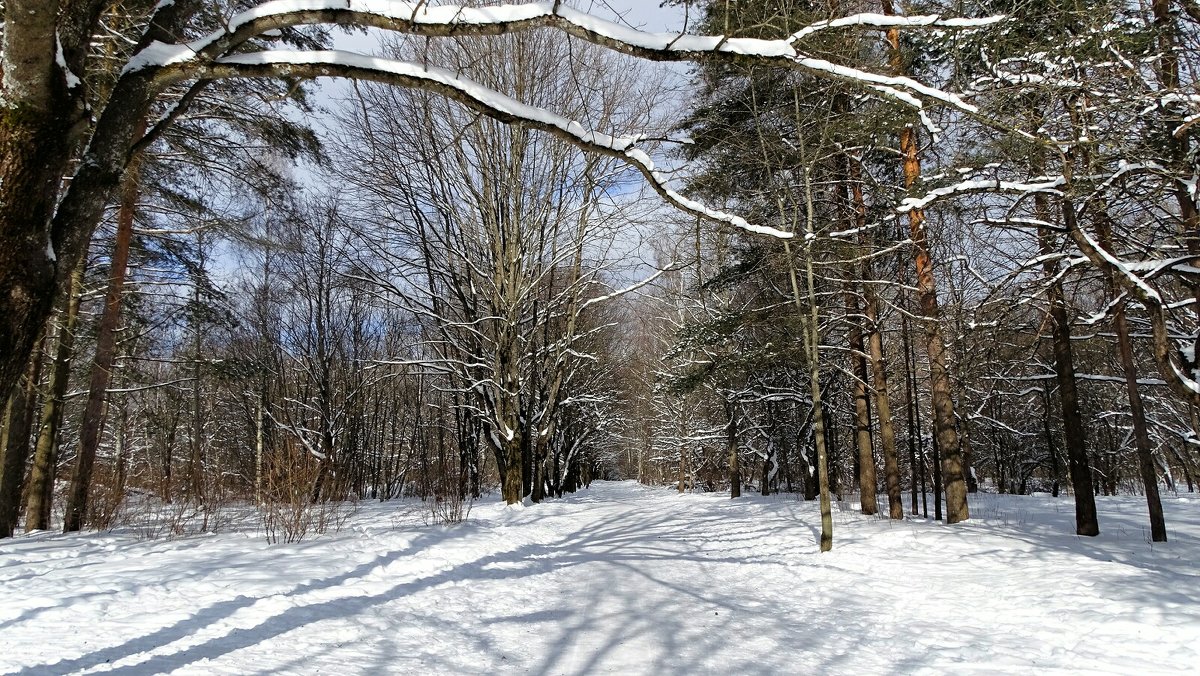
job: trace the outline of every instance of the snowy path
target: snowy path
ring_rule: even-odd
[[[397,523],[395,505],[366,505],[344,532],[296,544],[267,546],[258,534],[235,533],[173,541],[145,541],[116,535],[34,536],[0,544],[0,673],[452,673],[649,673],[1012,672],[1079,670],[1140,674],[1195,670],[1200,664],[1200,499],[1174,498],[1166,503],[1172,543],[1151,549],[1141,530],[1143,504],[1133,498],[1101,499],[1102,537],[1088,541],[1069,535],[1072,505],[1068,499],[980,496],[972,506],[976,520],[959,526],[862,518],[847,505],[837,515],[835,551],[821,556],[814,548],[815,506],[786,497],[738,500],[607,482],[574,497],[524,510],[478,505],[467,524],[447,529]]]

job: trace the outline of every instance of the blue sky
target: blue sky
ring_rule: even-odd
[[[672,31],[679,30],[683,21],[683,10],[678,7],[659,7],[659,0],[595,0],[589,3],[580,3],[580,8],[601,16],[611,15],[615,12],[620,14],[631,25],[650,31]]]

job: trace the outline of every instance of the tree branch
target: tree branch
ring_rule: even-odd
[[[639,138],[612,135],[583,128],[579,123],[543,109],[528,105],[443,69],[410,62],[393,60],[345,52],[268,51],[230,56],[199,70],[199,76],[204,79],[301,77],[342,77],[434,91],[475,111],[504,123],[520,124],[549,133],[585,151],[617,158],[643,175],[655,191],[672,206],[691,215],[725,224],[755,234],[787,239],[793,237],[791,233],[770,227],[752,224],[738,216],[715,210],[682,195],[669,187],[667,177],[657,170],[650,156],[638,147]],[[173,66],[159,72],[159,81],[165,85],[195,75],[196,68]]]

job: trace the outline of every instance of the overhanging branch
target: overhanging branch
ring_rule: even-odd
[[[669,187],[667,177],[656,168],[650,156],[637,145],[638,137],[617,136],[586,129],[577,122],[540,108],[526,104],[443,69],[415,63],[336,51],[313,52],[303,51],[266,51],[227,57],[200,69],[171,66],[160,72],[159,79],[164,86],[197,73],[202,79],[299,77],[341,77],[433,91],[484,115],[505,123],[520,124],[547,132],[585,151],[617,158],[643,175],[655,191],[672,206],[691,215],[725,224],[755,234],[787,239],[793,237],[791,233],[766,226],[752,224],[738,216],[713,209],[686,197]]]

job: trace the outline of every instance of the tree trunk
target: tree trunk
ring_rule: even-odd
[[[1067,453],[1069,473],[1075,495],[1077,534],[1093,536],[1099,533],[1090,466],[1087,457],[1086,438],[1078,403],[1078,398],[1071,346],[1070,325],[1060,296],[1052,301],[1052,316],[1056,373],[1063,412],[1064,438]]]
[[[191,428],[189,436],[188,487],[191,496],[202,506],[206,505],[204,427],[201,380],[201,355],[203,339],[200,314],[202,303],[200,279],[205,272],[205,254],[204,233],[203,229],[196,232],[198,257],[192,296],[194,307],[192,321],[191,408]],[[322,443],[322,450],[325,454],[319,476],[323,480],[317,482],[313,502],[320,492],[325,474],[326,461],[332,458],[328,444]],[[322,396],[321,416],[323,432],[327,429],[327,398]],[[321,381],[319,390],[323,396],[329,391],[327,381]],[[317,318],[317,330],[321,331],[323,319]],[[323,368],[327,363],[322,354],[319,358]],[[323,335],[317,339],[323,341]]]
[[[916,423],[916,406],[912,372],[913,368],[907,318],[902,316],[901,320],[902,340],[902,351],[904,359],[904,371],[907,430],[907,441],[910,463],[910,513],[915,516],[920,513],[918,506],[918,484],[920,483],[920,493],[924,494],[923,480],[919,480],[919,476],[923,478],[923,463],[918,464],[918,446],[920,442],[920,436],[918,427]]]
[[[873,392],[885,472],[885,480],[889,503],[889,516],[893,519],[903,519],[904,512],[901,491],[899,467],[895,443],[895,433],[892,417],[882,336],[879,325],[879,301],[873,283],[875,279],[871,258],[867,255],[871,248],[867,230],[867,215],[862,186],[861,165],[857,159],[851,159],[849,168],[851,181],[851,197],[856,219],[855,224],[860,230],[860,244],[863,256],[860,268],[861,287],[865,302],[865,329],[867,333],[868,352],[873,380]]]
[[[264,487],[264,473],[265,429],[267,420],[266,409],[266,382],[260,386],[256,408],[255,445],[254,465],[255,469],[254,484],[255,502],[260,505],[264,503],[263,491]]]
[[[729,467],[730,498],[740,498],[742,480],[738,450],[738,428],[736,403],[726,402],[726,410],[728,417],[727,430],[727,447]]]
[[[523,445],[520,433],[514,430],[512,438],[504,439],[501,449],[498,454],[499,464],[499,469],[501,473],[501,487],[502,497],[506,503],[511,505],[522,502],[524,495],[523,460]]]
[[[122,191],[120,208],[118,213],[116,238],[110,262],[110,276],[104,307],[96,340],[96,351],[89,386],[89,392],[81,427],[77,463],[73,473],[64,522],[64,533],[82,530],[87,514],[93,467],[102,429],[107,390],[116,356],[116,335],[119,322],[138,191],[136,171],[131,168]]]
[[[875,405],[879,427],[882,454],[884,460],[885,480],[889,506],[889,518],[894,519],[903,519],[904,514],[899,467],[886,370],[887,366],[881,333],[878,326],[878,299],[869,283],[864,285],[866,292],[866,311],[868,331],[868,341],[873,383]]]
[[[1043,420],[1043,432],[1047,448],[1047,454],[1050,465],[1052,484],[1051,493],[1053,497],[1058,497],[1060,490],[1060,473],[1058,465],[1058,459],[1054,437],[1051,428],[1051,407],[1049,389],[1043,389],[1043,398],[1044,413]],[[1020,494],[1026,494],[1026,490],[1022,489]]]
[[[936,283],[929,251],[924,212],[918,208],[908,212],[910,234],[913,246],[916,275],[917,296],[925,329],[930,373],[934,429],[941,457],[940,469],[944,482],[948,523],[955,523],[969,519],[966,484],[963,473],[960,444],[957,432],[950,377],[946,367],[945,341],[942,333]],[[920,176],[919,144],[916,128],[909,124],[901,131],[900,139],[905,189],[911,189]],[[897,75],[905,75],[897,28],[887,32],[891,50],[891,66]],[[891,0],[882,0],[884,14],[895,15],[895,10]]]
[[[686,488],[686,466],[687,444],[680,442],[679,460],[678,481],[678,493],[684,493]]]
[[[119,406],[118,430],[114,436],[116,471],[116,491],[118,504],[124,498],[126,488],[128,453],[126,435],[127,437],[128,413],[122,400]]]
[[[950,379],[946,366],[945,343],[942,333],[936,286],[934,279],[932,262],[929,256],[925,234],[924,217],[917,209],[910,212],[910,227],[915,251],[919,305],[925,328],[931,383],[931,394],[933,409],[933,424],[941,461],[939,467],[942,477],[946,503],[946,521],[952,524],[969,519],[966,485],[963,473],[960,444],[957,431]],[[915,159],[915,130],[910,128],[907,143],[907,156]],[[916,174],[906,169],[906,176],[911,174],[914,180]],[[906,160],[906,167],[911,163]]]
[[[941,465],[940,461],[941,459],[940,442],[937,435],[933,435],[931,441],[933,458],[932,459],[933,474],[934,474],[932,483],[933,491],[935,513],[934,520],[941,521],[943,517],[943,510]]]
[[[1178,54],[1180,42],[1171,2],[1167,0],[1152,0],[1151,5],[1154,31],[1157,35],[1160,58],[1157,64],[1158,77],[1164,93],[1175,93],[1180,87],[1180,66]],[[1176,180],[1174,192],[1180,212],[1183,239],[1186,243],[1188,256],[1194,257],[1200,256],[1200,214],[1192,187],[1186,181]],[[1168,145],[1172,159],[1182,176],[1193,176],[1196,170],[1189,164],[1195,160],[1191,157],[1190,136],[1173,132],[1182,120],[1163,109],[1163,123],[1161,137]],[[1200,331],[1196,331],[1189,350],[1191,357],[1185,360],[1184,371],[1191,374],[1200,360]],[[1188,282],[1192,292],[1194,301],[1194,312],[1200,315],[1200,283],[1191,278]],[[1164,373],[1165,377],[1170,378],[1170,373]]]
[[[825,427],[820,380],[820,336],[819,315],[811,249],[805,259],[808,312],[806,316],[798,283],[794,259],[788,241],[784,239],[784,250],[789,268],[789,275],[794,301],[804,327],[804,339],[809,366],[814,440],[817,458],[817,477],[821,519],[820,552],[831,551],[833,543],[833,527]],[[805,177],[806,217],[808,241],[812,240],[814,227],[814,211],[810,173],[806,167]]]
[[[49,529],[59,443],[59,432],[63,417],[64,399],[69,381],[71,363],[74,351],[75,332],[82,293],[82,279],[85,267],[81,262],[72,274],[72,281],[66,306],[61,320],[54,364],[40,420],[40,428],[30,476],[26,509],[26,531]]]
[[[26,370],[23,381],[12,392],[6,411],[3,440],[3,462],[0,466],[0,538],[12,537],[19,519],[21,491],[24,482],[26,465],[30,454],[30,434],[36,410],[37,386],[40,374],[41,351],[35,353]]]
[[[1133,358],[1128,326],[1123,303],[1117,307],[1115,319],[1119,350],[1130,402],[1130,412],[1132,420],[1141,476],[1146,498],[1153,542],[1167,542],[1167,535],[1165,521],[1154,464],[1152,449],[1146,423],[1144,407],[1137,383],[1137,373]],[[1190,486],[1191,480],[1189,475],[1188,480]]]
[[[1153,542],[1167,542],[1167,536],[1164,515],[1160,497],[1151,444],[1147,427],[1144,406],[1137,381],[1137,373],[1125,309],[1125,300],[1120,300],[1115,308],[1114,327],[1116,331],[1120,358],[1130,405],[1130,412],[1141,477],[1147,503]],[[1111,226],[1107,220],[1106,214],[1101,214],[1098,225],[1101,246],[1109,252],[1113,253]],[[1109,292],[1115,299],[1120,292],[1110,274],[1109,283]],[[1185,466],[1184,471],[1190,487],[1191,479]]]
[[[850,357],[854,388],[855,428],[855,437],[857,452],[861,512],[866,515],[875,515],[878,511],[876,488],[877,481],[872,442],[870,412],[868,396],[866,350],[863,334],[858,318],[859,310],[856,299],[852,292],[847,292],[847,313],[850,319],[849,336]]]
[[[15,390],[30,361],[37,339],[53,308],[58,260],[49,239],[49,225],[66,165],[67,117],[59,106],[63,104],[62,92],[48,93],[44,100],[30,103],[4,101],[0,106],[0,392],[5,399]],[[9,32],[17,30],[15,16],[19,10],[10,3],[8,8]],[[52,16],[49,39],[54,40]],[[53,55],[53,46],[45,48]]]
[[[820,541],[820,551],[830,551],[832,547],[833,526],[831,508],[827,450],[825,442],[825,433],[824,416],[822,408],[818,368],[813,367],[810,377],[810,386],[814,402],[813,420],[814,424],[814,436],[817,454],[818,490],[820,501],[821,528]]]
[[[1088,460],[1085,435],[1079,405],[1071,342],[1071,329],[1062,284],[1059,280],[1057,260],[1047,260],[1044,265],[1047,277],[1051,282],[1047,293],[1052,327],[1056,380],[1059,388],[1064,428],[1064,443],[1067,453],[1069,474],[1075,495],[1077,535],[1098,536],[1099,530],[1090,465]],[[1055,252],[1053,236],[1048,227],[1041,225],[1038,229],[1040,250],[1044,257]],[[1069,229],[1075,226],[1075,210],[1071,200],[1064,198],[1062,206],[1064,219]],[[1046,198],[1040,194],[1035,199],[1035,208],[1048,210],[1044,204]]]
[[[776,463],[774,447],[769,444],[768,450],[763,459],[762,472],[761,494],[764,496],[769,496],[771,490],[770,486],[774,470]]]
[[[973,466],[973,457],[968,418],[961,419],[961,441],[963,464],[963,471],[966,482],[968,493],[978,493],[978,481]]]

